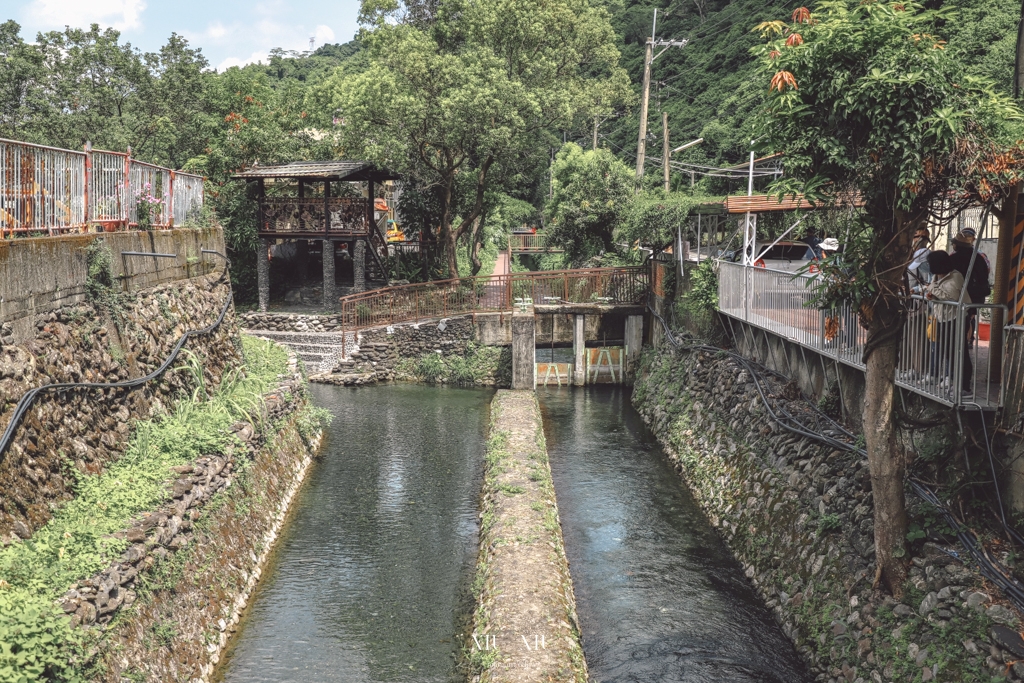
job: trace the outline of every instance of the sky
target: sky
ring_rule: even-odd
[[[173,31],[185,37],[193,47],[200,47],[212,66],[220,70],[237,65],[266,60],[271,49],[277,47],[289,50],[309,50],[311,38],[315,48],[327,43],[344,43],[352,39],[357,29],[358,0],[162,0],[0,0],[0,22],[11,18],[22,25],[22,38],[32,41],[38,31],[61,30],[66,26],[87,28],[92,22],[121,31],[122,41],[146,51],[157,51]]]

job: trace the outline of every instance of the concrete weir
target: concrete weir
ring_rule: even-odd
[[[585,683],[587,676],[576,616],[574,594],[565,553],[538,403],[534,391],[498,391],[491,405],[491,429],[487,452],[479,554],[475,585],[477,606],[467,644],[471,667],[481,683],[492,682],[572,681]]]

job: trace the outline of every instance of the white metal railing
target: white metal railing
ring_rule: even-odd
[[[991,321],[991,311],[1005,306],[990,304],[959,304],[955,302],[931,301],[914,294],[908,302],[908,313],[901,344],[896,380],[897,385],[951,406],[968,405],[986,408],[999,406],[1003,400],[999,369],[993,366],[986,318]],[[811,305],[817,277],[721,261],[719,265],[719,308],[722,313],[790,340],[834,360],[864,370],[862,359],[867,333],[859,324],[857,313],[849,304],[830,310],[822,310]]]
[[[6,144],[0,139],[0,228],[6,233],[39,233],[55,234],[80,228],[86,224],[85,187],[86,153],[29,144]]]
[[[138,223],[139,207],[149,207],[152,227],[168,228],[194,217],[203,204],[203,177],[179,172],[131,159],[130,153],[88,149],[81,152],[0,139],[0,236],[7,237],[16,234],[55,234],[88,230],[91,225],[102,226],[107,229],[125,229]]]

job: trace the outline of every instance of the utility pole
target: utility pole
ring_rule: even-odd
[[[650,89],[651,73],[651,66],[655,60],[671,47],[684,47],[689,41],[685,39],[679,40],[656,40],[657,9],[655,9],[651,37],[646,43],[644,61],[643,90],[641,103],[636,168],[637,187],[644,174],[644,169]],[[655,46],[664,47],[661,51],[655,55],[653,50]]]
[[[666,193],[670,191],[670,171],[669,160],[670,156],[669,141],[668,112],[662,112],[663,142],[662,158],[663,166],[663,175],[664,189]]]

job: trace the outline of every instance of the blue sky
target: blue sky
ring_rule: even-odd
[[[352,39],[357,29],[358,0],[141,0],[0,0],[0,20],[13,19],[22,25],[22,37],[32,41],[38,31],[61,30],[66,25],[86,28],[91,22],[121,30],[123,40],[146,51],[156,51],[172,32],[185,36],[193,46],[200,46],[212,66],[219,69],[265,59],[271,49],[277,47],[293,50],[307,50],[312,37],[316,47],[328,42],[343,43]]]

